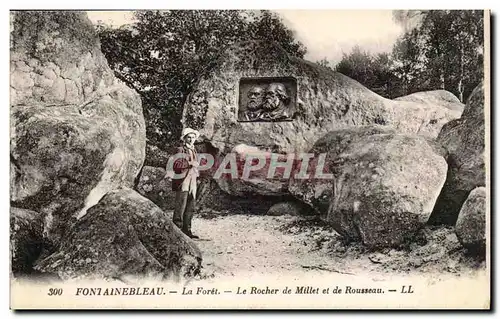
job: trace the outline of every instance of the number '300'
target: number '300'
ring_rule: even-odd
[[[51,296],[62,295],[63,291],[63,289],[61,288],[50,288],[48,292],[48,295]]]

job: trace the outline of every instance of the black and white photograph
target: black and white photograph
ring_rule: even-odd
[[[490,49],[490,10],[305,10],[165,9],[148,10],[10,10],[10,309],[490,309],[491,280]]]

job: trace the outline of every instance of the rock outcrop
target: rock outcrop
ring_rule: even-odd
[[[97,205],[89,209],[86,215],[73,226],[71,233],[66,236],[59,250],[50,256],[36,263],[35,269],[45,273],[56,273],[63,279],[89,278],[102,279],[140,280],[145,278],[154,279],[176,279],[195,275],[200,271],[201,263],[201,253],[193,241],[181,232],[172,222],[168,215],[150,201],[129,189],[123,189],[108,193]]]
[[[294,179],[290,185],[290,192],[302,201],[310,204],[326,216],[338,233],[351,240],[360,240],[369,247],[385,247],[401,245],[427,222],[446,177],[447,165],[440,148],[423,137],[395,133],[394,129],[378,126],[363,127],[332,131],[316,142],[310,153],[318,155],[326,152],[323,174],[332,174],[332,179]],[[308,172],[311,177],[316,168],[312,165]]]
[[[472,252],[478,253],[479,254],[484,253],[486,245],[486,191],[485,187],[479,187],[471,191],[467,199],[464,203],[461,209],[456,222],[455,229],[458,238],[462,245]]]
[[[184,126],[199,129],[203,137],[224,153],[228,153],[235,145],[244,144],[279,153],[305,152],[321,137],[329,131],[344,128],[374,124],[379,124],[393,127],[399,132],[436,137],[444,124],[459,117],[461,112],[444,106],[410,101],[385,99],[353,80],[332,70],[304,60],[289,56],[281,47],[264,45],[260,42],[245,42],[234,46],[223,52],[210,73],[200,78],[194,90],[185,103],[182,122]],[[293,121],[277,122],[237,122],[239,85],[241,77],[294,77],[297,82],[297,104],[293,112]]]
[[[100,45],[92,25],[84,12],[66,11],[44,12],[21,11],[12,13],[11,49],[11,82],[11,200],[15,206],[38,211],[46,216],[44,229],[50,239],[56,244],[75,219],[82,216],[108,192],[123,186],[132,187],[144,161],[145,153],[145,124],[139,95],[115,78],[100,50]]]
[[[445,125],[438,136],[437,141],[447,149],[448,174],[446,181],[435,207],[429,222],[433,224],[447,224],[454,225],[456,221],[461,208],[471,190],[477,187],[484,186],[486,182],[485,167],[485,122],[484,111],[485,107],[484,96],[484,87],[482,82],[472,93],[467,102],[461,118],[450,122]]]

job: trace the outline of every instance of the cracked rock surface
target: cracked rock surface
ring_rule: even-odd
[[[105,246],[115,224],[132,237],[114,246],[134,253],[130,256],[118,253],[108,260],[86,256],[82,261],[77,258],[70,259],[78,275],[113,273],[110,269],[120,269],[131,275],[145,276],[159,271],[162,277],[171,277],[179,274],[185,250],[180,249],[178,256],[166,253],[161,258],[151,252],[161,246],[191,244],[186,236],[161,237],[157,248],[151,241],[147,247],[141,246],[130,227],[146,232],[151,231],[146,224],[138,225],[129,221],[145,223],[147,219],[136,218],[110,208],[87,216],[116,191],[132,188],[144,162],[146,142],[145,123],[140,96],[115,77],[100,49],[100,44],[92,24],[84,12],[70,11],[12,11],[11,16],[11,43],[10,47],[11,139],[11,203],[14,208],[38,212],[40,219],[28,219],[14,216],[11,227],[33,234],[32,238],[42,242],[43,247],[51,247],[46,251],[43,260],[55,260],[49,265],[37,267],[37,271],[48,272],[55,271],[62,278],[73,278],[71,267],[64,268],[60,255],[76,240]],[[141,209],[149,210],[156,220],[162,220],[162,229],[168,234],[172,226],[167,217],[151,202],[132,191],[123,193],[113,201],[115,207],[136,203],[137,215]],[[44,264],[30,259],[23,265],[16,265],[16,269],[31,272],[33,263]],[[27,245],[14,235],[12,251],[20,251]],[[82,223],[92,224],[92,232],[81,227]],[[143,262],[133,266],[126,263],[130,259]],[[15,254],[22,259],[27,254]],[[196,260],[195,270],[201,260]],[[77,251],[71,245],[71,253]]]

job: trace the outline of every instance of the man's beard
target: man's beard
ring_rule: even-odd
[[[261,106],[262,102],[263,101],[255,100],[249,100],[247,104],[247,109],[251,111],[255,111],[256,110]]]
[[[280,104],[280,102],[279,98],[267,98],[264,100],[263,107],[267,110],[273,110],[277,108]]]

